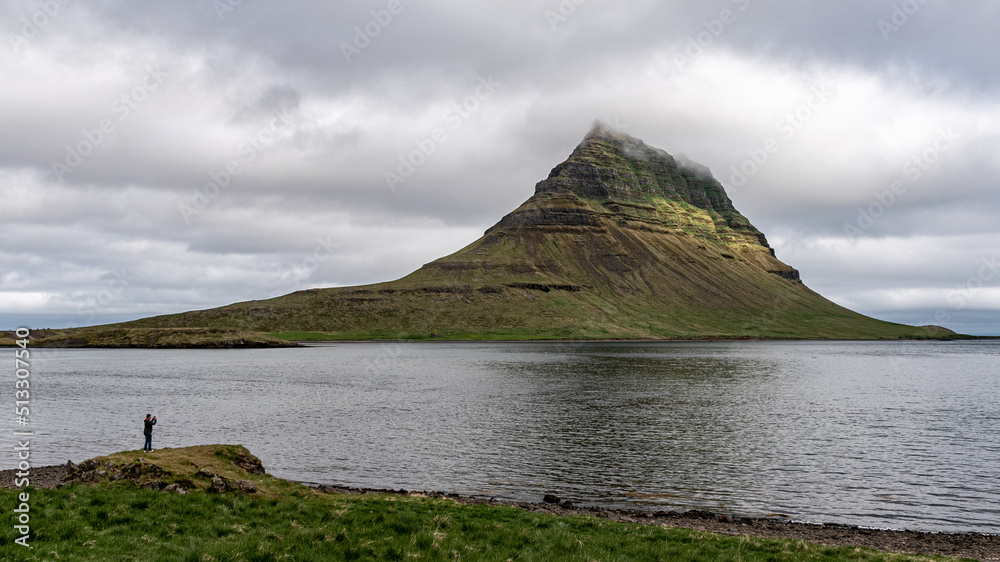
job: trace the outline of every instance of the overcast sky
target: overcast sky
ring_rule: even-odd
[[[281,2],[218,0],[151,2],[0,1],[0,211],[0,328],[84,326],[266,298],[305,288],[353,285],[394,279],[471,242],[532,194],[534,185],[571,152],[598,118],[650,144],[709,166],[743,214],[766,234],[779,259],[799,269],[806,284],[837,303],[878,318],[915,324],[939,324],[965,333],[1000,334],[1000,15],[996,1],[848,0],[839,2],[610,0]]]

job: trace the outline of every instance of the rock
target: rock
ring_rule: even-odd
[[[240,491],[247,493],[256,493],[258,490],[257,486],[251,481],[242,480],[237,483]]]
[[[565,509],[571,509],[569,510],[575,509],[575,506],[572,501],[568,500],[564,500],[559,503],[560,507],[564,508]]]
[[[698,510],[689,510],[685,512],[684,511],[683,516],[687,518],[698,519],[709,519],[714,518],[712,514],[704,511]]]
[[[799,271],[793,268],[786,270],[770,270],[769,273],[775,274],[785,279],[792,281],[801,281]]]
[[[217,477],[216,473],[210,470],[202,468],[196,474],[196,476],[205,478],[209,479],[213,479]]]
[[[543,497],[543,502],[550,504],[557,504],[561,501],[560,498],[552,494],[545,494]]]
[[[79,466],[74,463],[69,459],[66,464],[66,478],[72,478],[76,476],[80,471]]]
[[[731,516],[727,515],[720,515],[718,518],[719,521],[725,523],[734,523],[735,519]]]
[[[141,458],[129,464],[119,467],[114,467],[109,469],[115,473],[113,480],[125,480],[138,481],[144,476],[160,477],[163,473],[162,468]]]
[[[161,490],[166,487],[166,483],[162,480],[152,480],[144,485],[143,487],[152,490]]]
[[[258,475],[265,474],[265,470],[259,458],[251,454],[247,450],[246,454],[236,461],[237,466],[248,472],[248,473]]]
[[[212,480],[211,485],[212,489],[220,493],[227,491],[227,485],[225,481],[221,478],[219,476],[215,476]]]
[[[171,492],[183,495],[187,493],[181,486],[175,483],[176,484],[172,484],[165,486],[167,487],[162,488],[162,491],[167,492]]]

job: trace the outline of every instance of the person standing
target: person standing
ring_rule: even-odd
[[[153,451],[151,444],[152,430],[158,419],[155,416],[151,418],[151,414],[147,414],[147,415],[144,421],[144,433],[145,441],[143,449],[144,451],[151,452]]]

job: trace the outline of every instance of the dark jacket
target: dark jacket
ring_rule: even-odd
[[[145,419],[144,422],[144,434],[147,435],[151,434],[153,426],[157,423],[155,419]]]

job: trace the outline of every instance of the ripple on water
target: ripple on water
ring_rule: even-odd
[[[398,344],[390,355],[378,344],[349,344],[303,349],[220,351],[172,350],[36,350],[45,369],[37,374],[38,461],[53,465],[138,446],[136,424],[149,411],[159,416],[153,443],[159,447],[242,442],[261,458],[272,473],[294,479],[362,487],[442,490],[534,501],[547,491],[579,502],[621,507],[698,508],[748,515],[782,512],[799,520],[948,531],[1000,532],[1000,383],[995,375],[998,344],[989,342],[714,342],[646,344]]]

